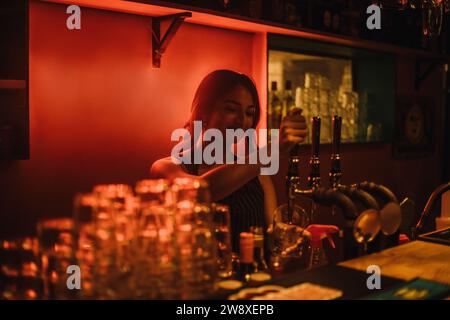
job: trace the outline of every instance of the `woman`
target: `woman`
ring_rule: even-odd
[[[239,236],[240,232],[248,231],[251,226],[260,226],[265,228],[272,222],[272,215],[277,206],[276,194],[270,176],[260,175],[261,164],[218,164],[208,165],[203,163],[198,165],[175,164],[170,157],[157,160],[151,167],[151,177],[156,178],[165,178],[170,180],[179,177],[187,177],[198,176],[208,182],[212,201],[228,205],[230,209],[233,250],[238,252]],[[196,92],[191,109],[191,115],[186,125],[187,130],[192,131],[194,121],[202,121],[203,129],[215,128],[220,130],[225,138],[225,129],[243,129],[256,128],[260,118],[260,108],[257,90],[252,80],[247,75],[228,70],[218,70],[209,74],[203,79]],[[280,161],[287,158],[291,149],[298,143],[302,143],[307,133],[305,118],[300,114],[286,116],[282,122],[279,135]]]

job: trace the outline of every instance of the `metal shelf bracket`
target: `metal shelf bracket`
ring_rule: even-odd
[[[167,48],[170,42],[179,28],[182,22],[187,18],[192,16],[192,12],[184,12],[180,13],[162,16],[152,18],[152,64],[154,68],[160,68],[161,62],[161,58],[163,54]],[[164,35],[161,37],[161,22],[172,19],[171,23]]]

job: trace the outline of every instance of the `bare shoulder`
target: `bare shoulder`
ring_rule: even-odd
[[[158,178],[166,178],[170,179],[174,176],[179,176],[184,174],[185,173],[181,167],[173,162],[170,156],[158,160],[153,163],[150,169],[150,174],[151,178],[157,179]]]

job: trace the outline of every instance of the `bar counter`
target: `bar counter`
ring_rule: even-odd
[[[418,278],[450,285],[450,246],[418,240],[376,253],[345,261],[335,265],[330,265],[305,271],[293,271],[275,275],[272,280],[264,284],[291,287],[303,283],[311,283],[322,286],[342,290],[342,296],[338,299],[370,299],[376,293],[383,293],[414,279]],[[381,272],[381,290],[371,290],[367,288],[367,280],[372,273],[367,271],[368,267],[373,265],[378,266]],[[214,297],[214,299],[227,299],[240,291],[238,290],[232,292],[224,293]],[[450,294],[445,299],[450,299]]]
[[[450,285],[450,246],[422,241],[412,241],[412,242],[369,255],[343,262],[338,265],[362,271],[366,271],[368,266],[373,265],[378,265],[381,270],[381,274],[387,276],[396,278],[408,281],[418,277],[428,280],[436,281]]]

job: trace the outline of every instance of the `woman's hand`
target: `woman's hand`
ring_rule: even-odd
[[[296,108],[291,110],[287,116],[283,118],[280,128],[279,144],[281,156],[289,157],[290,152],[296,144],[303,143],[307,134],[307,127],[305,118],[301,114],[303,110]]]

